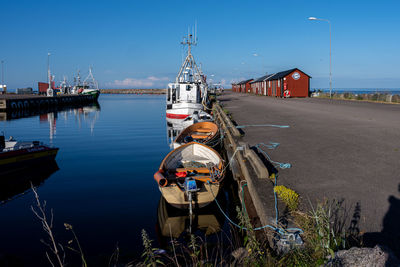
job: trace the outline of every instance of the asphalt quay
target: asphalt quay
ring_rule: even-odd
[[[284,185],[296,191],[301,197],[301,210],[308,210],[318,202],[335,199],[342,202],[342,206],[346,211],[345,220],[349,231],[364,233],[366,243],[385,242],[399,254],[400,230],[400,105],[353,101],[312,98],[298,98],[286,99],[229,92],[217,97],[223,107],[230,112],[234,121],[244,133],[242,140],[253,147],[261,143],[269,144],[269,142],[280,143],[275,149],[264,149],[273,161],[291,164],[291,168],[279,170],[279,184]],[[270,127],[266,125],[288,125],[289,128]]]

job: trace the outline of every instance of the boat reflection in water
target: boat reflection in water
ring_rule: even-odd
[[[77,108],[72,108],[68,110],[65,110],[57,112],[52,112],[41,114],[39,118],[40,123],[49,123],[49,140],[51,145],[56,135],[57,121],[60,118],[64,119],[64,121],[68,121],[70,119],[75,119],[78,123],[79,128],[81,128],[83,124],[89,124],[90,126],[91,134],[93,135],[95,124],[99,117],[101,109],[99,103],[95,103]]]
[[[225,219],[214,202],[205,208],[197,209],[191,217],[187,210],[178,209],[167,203],[167,202],[161,195],[158,207],[158,219],[156,228],[159,242],[161,246],[166,246],[171,238],[177,239],[182,238],[184,239],[190,237],[191,234],[195,234],[198,236],[206,236],[218,233],[224,225]]]
[[[167,122],[167,142],[170,148],[173,149],[173,144],[176,138],[183,130],[184,129],[182,125],[180,124],[174,124]]]
[[[1,176],[0,183],[0,205],[24,194],[31,189],[31,184],[36,187],[39,186],[54,173],[59,169],[59,168],[55,160],[44,162],[46,163],[39,166],[32,166],[10,173]]]

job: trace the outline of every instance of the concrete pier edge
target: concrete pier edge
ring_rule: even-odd
[[[255,209],[255,214],[249,214],[250,218],[258,217],[259,221],[262,226],[275,224],[274,193],[274,186],[272,182],[269,178],[270,174],[268,170],[257,154],[251,149],[248,144],[240,140],[241,134],[235,126],[230,118],[226,114],[221,107],[219,103],[214,103],[213,108],[213,112],[215,121],[219,126],[224,136],[224,146],[229,160],[231,160],[230,167],[234,178],[240,187],[246,181],[249,194],[249,198],[244,199],[250,199],[252,203],[248,203],[249,205],[253,205]],[[278,199],[278,210],[281,215],[287,208],[285,204]],[[244,149],[236,151],[240,146]],[[261,225],[253,225],[253,227],[257,227]],[[271,231],[267,227],[266,230]],[[242,198],[242,197],[239,193],[239,197]]]

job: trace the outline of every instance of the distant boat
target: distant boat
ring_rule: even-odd
[[[219,128],[215,123],[211,122],[199,122],[190,126],[185,129],[178,135],[173,144],[173,148],[176,148],[186,143],[193,142],[193,141],[207,145],[211,147],[215,147],[220,143],[220,139]]]
[[[71,90],[73,94],[88,95],[93,95],[97,101],[100,94],[100,92],[97,81],[95,80],[93,75],[92,72],[92,68],[89,68],[89,73],[85,80],[84,79],[83,84],[80,83],[80,79],[79,72],[78,70],[78,75],[75,79],[75,84]]]
[[[193,142],[183,145],[171,151],[163,160],[158,171],[153,175],[163,196],[169,204],[175,207],[183,209],[188,207],[192,212],[192,207],[200,208],[206,206],[215,199],[219,191],[221,183],[224,177],[223,161],[220,155],[213,149],[203,144]]]
[[[5,140],[4,135],[0,135],[0,173],[3,174],[9,173],[20,169],[30,165],[34,165],[42,162],[54,160],[58,152],[59,148],[50,147],[38,141],[23,142],[14,140],[11,136],[9,140]]]

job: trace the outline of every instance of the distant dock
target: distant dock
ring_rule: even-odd
[[[89,105],[98,105],[96,96],[92,95],[60,95],[52,97],[37,95],[26,95],[4,94],[0,96],[0,121],[22,118],[53,111],[62,110],[72,107],[81,107]]]
[[[101,89],[101,94],[148,94],[157,95],[166,94],[166,90],[164,89]]]
[[[0,111],[12,111],[25,110],[44,109],[48,109],[49,107],[64,106],[71,106],[79,104],[87,104],[97,102],[96,96],[92,95],[60,95],[52,97],[43,96],[39,95],[24,95],[6,94],[4,95],[0,95]]]

